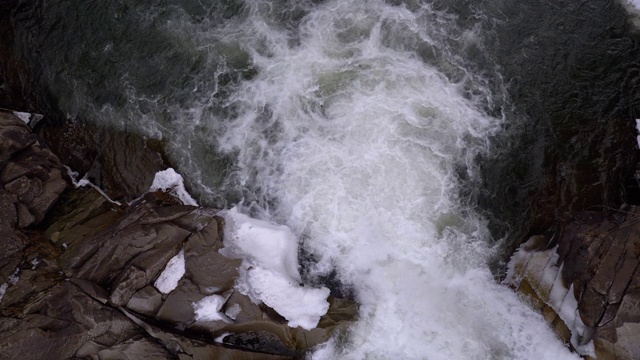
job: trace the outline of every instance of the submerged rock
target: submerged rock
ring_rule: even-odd
[[[602,359],[640,359],[640,275],[638,267],[640,259],[640,207],[634,206],[613,215],[597,212],[580,212],[571,214],[562,224],[562,228],[553,240],[543,236],[533,237],[517,251],[510,263],[510,272],[506,282],[528,297],[543,314],[562,338],[569,340],[579,352]]]

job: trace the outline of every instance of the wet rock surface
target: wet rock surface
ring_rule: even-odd
[[[640,359],[640,278],[638,266],[640,259],[640,207],[630,206],[620,211],[611,213],[597,212],[578,212],[567,215],[554,238],[542,236],[535,237],[521,247],[512,260],[513,276],[508,281],[521,293],[526,295],[554,327],[559,335],[566,340],[573,336],[573,345],[580,347],[592,342],[597,359]],[[580,317],[571,317],[572,312]]]
[[[166,169],[162,153],[163,145],[161,141],[146,138],[137,134],[118,131],[84,121],[72,119],[66,119],[56,123],[48,121],[37,127],[37,132],[66,165],[78,172],[80,177],[86,178],[99,187],[114,200],[130,202],[146,191],[151,185],[156,172]]]
[[[217,251],[223,247],[223,219],[216,215],[216,210],[183,205],[180,201],[165,193],[147,193],[128,205],[120,205],[106,198],[92,187],[73,188],[62,175],[66,171],[55,155],[41,145],[26,125],[9,112],[0,112],[0,146],[2,187],[0,191],[0,330],[0,359],[31,358],[67,359],[223,359],[286,359],[302,357],[307,350],[345,329],[358,313],[354,302],[330,298],[331,308],[315,329],[289,328],[285,319],[263,304],[256,304],[233,288],[240,260],[226,258]],[[184,255],[184,272],[175,289],[162,292],[157,286],[157,280],[171,259],[181,251]],[[193,304],[209,296],[218,296],[224,300],[220,308],[221,320],[196,322]]]

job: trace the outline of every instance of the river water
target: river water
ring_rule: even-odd
[[[483,4],[462,0],[412,1],[352,0],[306,1],[103,1],[62,2],[44,1],[20,3],[15,16],[24,43],[36,44],[41,83],[54,95],[59,109],[76,121],[92,121],[168,141],[170,158],[187,180],[191,191],[200,203],[229,207],[236,205],[247,215],[289,226],[301,241],[300,259],[306,284],[331,286],[333,293],[353,297],[361,304],[360,317],[348,334],[322,345],[312,356],[321,359],[578,359],[553,333],[545,321],[509,289],[498,283],[489,265],[509,241],[507,231],[490,231],[492,224],[516,219],[531,188],[536,186],[540,146],[552,120],[569,114],[634,116],[615,84],[616,75],[602,78],[602,67],[614,68],[632,57],[634,46],[623,7],[613,1],[593,3],[488,1]],[[528,168],[528,186],[506,175],[504,161]],[[594,95],[571,101],[577,91],[596,93],[601,105],[592,104]],[[519,188],[508,194],[497,190],[515,186]],[[525,142],[525,152],[509,153]],[[608,87],[592,89],[601,79]],[[585,68],[594,59],[605,61]]]

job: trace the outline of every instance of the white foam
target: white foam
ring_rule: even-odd
[[[308,330],[316,327],[320,319],[328,310],[329,304],[326,299],[329,295],[329,290],[325,288],[318,289],[300,285],[301,279],[298,269],[298,240],[288,227],[252,218],[242,214],[235,208],[220,213],[226,219],[224,248],[219,251],[224,255],[243,259],[242,270],[236,284],[236,288],[242,293],[247,295],[255,302],[263,302],[288,320],[288,325],[292,327],[301,327]]]
[[[155,282],[155,286],[158,290],[164,294],[167,294],[173,291],[178,285],[178,283],[185,273],[186,272],[185,265],[184,251],[183,249],[175,256],[169,260],[164,269]]]
[[[182,201],[183,204],[187,205],[198,206],[197,203],[185,189],[183,177],[172,168],[167,169],[156,173],[152,184],[149,190],[151,191],[155,191],[159,190],[168,191]]]

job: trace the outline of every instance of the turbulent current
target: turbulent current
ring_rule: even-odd
[[[491,158],[495,139],[517,132],[529,121],[507,90],[501,58],[527,56],[528,46],[509,54],[495,52],[503,35],[493,32],[512,17],[494,1],[485,9],[468,1],[393,1],[371,0],[209,2],[205,1],[160,1],[144,6],[125,1],[90,1],[43,10],[52,17],[76,18],[77,23],[52,23],[48,41],[85,44],[54,53],[52,63],[79,65],[55,68],[46,64],[43,73],[51,91],[60,95],[59,105],[69,118],[88,119],[168,141],[170,156],[200,202],[237,208],[250,216],[289,226],[299,239],[304,282],[315,286],[330,284],[334,291],[352,295],[361,305],[359,319],[344,336],[336,337],[311,354],[317,359],[577,359],[542,319],[510,289],[497,282],[488,265],[501,249],[501,241],[489,232],[487,216],[478,209],[475,188],[486,182],[477,160]],[[74,33],[73,40],[59,38]]]

